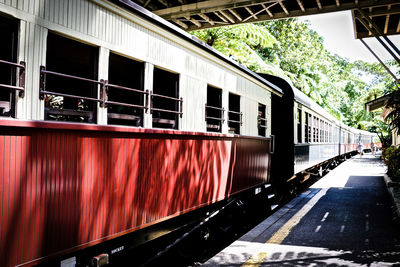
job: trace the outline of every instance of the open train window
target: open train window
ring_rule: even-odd
[[[313,128],[313,142],[319,142],[319,120],[318,118],[314,116],[313,119],[314,117]]]
[[[240,127],[242,123],[242,114],[240,111],[240,96],[235,94],[229,93],[229,104],[228,121],[229,133],[241,134],[240,133]]]
[[[302,113],[301,109],[297,109],[297,143],[302,143]]]
[[[310,141],[311,143],[312,133],[312,115],[306,112],[305,113],[305,142],[309,143]]]
[[[18,21],[16,20],[0,16],[0,35],[2,38],[0,42],[0,116],[15,117],[15,90],[11,89],[10,86],[16,86],[16,74],[17,68],[11,64],[16,63],[17,59],[18,27]]]
[[[69,121],[95,123],[97,102],[100,102],[97,93],[99,86],[99,82],[97,81],[98,49],[96,48],[56,34],[49,32],[47,41],[46,68],[41,68],[41,97],[45,99],[45,120]]]
[[[135,61],[110,52],[109,61],[108,89],[107,98],[108,124],[128,125],[137,126],[143,126],[143,114],[145,107],[145,99],[146,95],[144,91],[144,63]]]
[[[258,106],[258,135],[260,136],[264,136],[265,138],[266,134],[267,123],[266,114],[266,105],[259,103]]]
[[[158,68],[154,68],[153,83],[153,91],[151,95],[151,111],[153,115],[152,123],[154,128],[163,128],[178,129],[178,116],[183,114],[181,113],[182,106],[182,99],[179,98],[179,74],[172,73]]]
[[[207,131],[214,132],[221,132],[222,130],[222,124],[224,120],[224,110],[222,107],[222,90],[208,85],[207,88],[207,101],[205,109],[206,114],[205,116],[207,127]]]

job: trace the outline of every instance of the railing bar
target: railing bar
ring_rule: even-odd
[[[148,95],[146,94],[150,94],[148,92],[140,90],[127,87],[111,84],[107,84],[106,87],[111,87],[119,89],[131,91],[140,93]]]
[[[0,84],[0,87],[11,89],[23,91],[26,90],[22,87],[9,85],[4,84]]]
[[[95,80],[93,80],[76,76],[65,74],[54,72],[53,71],[41,70],[41,73],[49,74],[63,77],[68,78],[70,78],[78,80],[90,82],[98,84],[103,84],[102,82]]]
[[[145,106],[137,105],[133,104],[125,103],[110,101],[105,101],[106,104],[118,105],[131,107],[135,107],[143,109],[147,108]]]
[[[151,94],[151,96],[153,96],[163,98],[169,99],[181,102],[183,102],[183,100],[178,98],[175,98],[167,96],[156,94]]]
[[[156,111],[166,112],[170,113],[179,114],[183,114],[183,112],[174,111],[170,110],[159,109],[155,108],[151,108],[151,110]]]
[[[206,104],[206,108],[209,108],[217,110],[224,111],[224,108],[220,108],[212,106],[207,106]]]
[[[259,125],[259,127],[264,128],[268,128],[268,127],[263,125]]]
[[[2,63],[13,66],[21,68],[25,68],[25,66],[17,63],[7,61],[1,60],[0,59],[0,63]]]
[[[264,121],[268,121],[267,120],[266,118],[258,118],[258,120]]]
[[[221,118],[211,117],[206,117],[206,119],[210,119],[223,121],[225,119]]]
[[[228,121],[228,122],[239,123],[241,124],[242,122],[241,121],[229,120]]]
[[[68,97],[78,99],[91,100],[89,101],[101,102],[102,100],[100,99],[87,97],[81,96],[72,95],[60,93],[48,91],[40,91],[40,94],[54,95]]]
[[[228,111],[228,113],[241,114],[242,114],[242,112],[230,111]]]

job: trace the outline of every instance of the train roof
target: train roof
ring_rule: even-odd
[[[263,77],[280,88],[281,88],[283,92],[283,96],[291,98],[302,105],[307,107],[315,112],[339,125],[342,124],[328,112],[316,103],[310,98],[298,89],[293,86],[286,80],[280,77],[269,74],[259,74]]]
[[[180,37],[213,55],[240,70],[251,76],[257,80],[271,88],[271,91],[276,94],[281,95],[283,94],[282,90],[274,84],[265,79],[256,73],[239,64],[230,58],[224,55],[212,47],[203,42],[194,36],[188,33],[171,23],[156,15],[148,10],[133,2],[129,0],[109,0],[109,2],[112,2],[135,14],[152,22],[174,34],[178,35]]]

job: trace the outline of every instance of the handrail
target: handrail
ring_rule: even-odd
[[[224,118],[225,110],[223,107],[219,108],[219,107],[210,106],[206,104],[205,107],[205,119],[207,122],[207,119],[213,120],[217,120],[222,122],[223,124],[225,120]],[[207,116],[207,113],[208,109],[212,109],[216,110],[221,111],[221,116],[220,118]]]
[[[170,113],[177,114],[182,118],[183,112],[183,99],[182,97],[178,98],[157,94],[154,94],[153,91],[150,91],[150,112],[157,111]],[[174,110],[170,110],[155,108],[153,108],[153,98],[155,97],[162,98],[172,100],[178,102],[179,102],[178,111]]]
[[[224,118],[208,117],[206,117],[206,119],[215,120],[224,121]]]
[[[242,112],[240,112],[228,110],[228,113],[232,113],[242,115]]]
[[[90,82],[98,84],[103,84],[103,82],[86,78],[81,77],[67,74],[60,73],[52,71],[47,71],[42,65],[40,71],[40,72],[45,74],[49,74],[66,78],[70,78],[83,81]]]
[[[67,94],[55,92],[49,91],[40,91],[41,94],[47,94],[59,96],[70,97],[68,98],[82,99],[91,101],[100,102],[103,100],[95,98],[94,98],[82,96],[79,96]]]
[[[124,90],[135,92],[148,95],[150,93],[147,90],[145,91],[137,89],[135,89],[123,86],[112,84],[106,83],[106,87],[111,87],[119,89]]]
[[[228,122],[239,123],[240,123],[241,126],[243,124],[243,120],[242,116],[243,118],[243,113],[241,112],[234,111],[228,110],[228,116],[230,112],[231,113],[235,114],[240,115],[240,119],[239,121],[233,120],[229,120],[228,118]]]
[[[205,105],[206,108],[209,108],[222,111],[226,111],[225,110],[224,108],[220,108],[212,106]]]
[[[124,106],[138,108],[146,110],[148,109],[148,100],[147,96],[150,94],[148,90],[141,90],[123,86],[113,84],[109,84],[106,80],[104,86],[104,91],[103,96],[105,105],[107,104]],[[144,95],[144,105],[139,105],[121,102],[113,101],[109,101],[108,98],[108,92],[110,87],[122,90],[129,91],[142,94]]]
[[[78,99],[82,99],[97,102],[104,102],[104,100],[100,98],[87,97],[62,93],[51,91],[46,91],[45,76],[49,74],[62,77],[69,78],[82,81],[90,82],[99,85],[104,85],[105,81],[102,80],[100,81],[84,78],[72,75],[60,73],[52,71],[47,71],[44,66],[40,66],[40,89],[39,91],[40,99],[44,100],[44,95],[52,95],[61,96]]]
[[[26,64],[24,61],[20,61],[19,65],[18,63],[2,60],[0,60],[0,63],[3,64],[11,66],[20,69],[19,72],[19,78],[18,82],[19,86],[16,86],[4,84],[0,84],[0,85],[1,88],[5,88],[17,91],[19,91],[19,97],[23,98],[25,93],[25,69]]]

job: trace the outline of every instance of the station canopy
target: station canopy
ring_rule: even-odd
[[[177,25],[187,31],[247,23],[319,14],[348,10],[352,10],[355,34],[355,38],[363,38],[373,36],[371,29],[366,29],[365,24],[374,25],[382,30],[379,35],[391,35],[400,33],[400,5],[399,0],[268,0],[208,0],[204,1],[192,0],[134,0],[135,3],[149,10],[155,14]],[[362,22],[363,18],[367,21]]]

